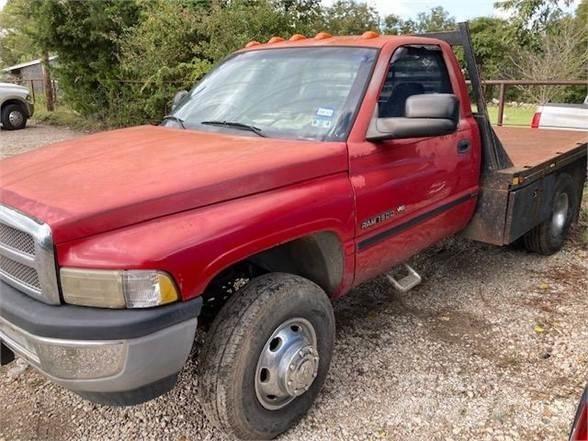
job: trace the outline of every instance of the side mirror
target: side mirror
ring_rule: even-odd
[[[421,94],[411,96],[407,99],[405,107],[405,117],[381,118],[374,118],[368,130],[367,137],[368,141],[377,141],[389,139],[396,139],[420,137],[442,136],[456,131],[459,120],[459,100],[454,94]]]
[[[181,90],[176,93],[173,99],[172,103],[171,110],[174,111],[182,100],[187,96],[189,92],[185,90]]]

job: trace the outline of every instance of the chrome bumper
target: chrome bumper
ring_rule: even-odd
[[[7,346],[54,382],[83,396],[87,393],[112,394],[123,394],[140,389],[177,374],[186,362],[194,341],[197,323],[196,318],[182,322],[143,337],[119,340],[74,340],[58,339],[36,336],[16,326],[0,317],[0,340]]]

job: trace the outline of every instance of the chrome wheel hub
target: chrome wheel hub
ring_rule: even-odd
[[[551,230],[553,235],[559,235],[563,231],[566,224],[568,215],[569,203],[568,195],[565,193],[561,193],[556,196],[554,203],[551,226]]]
[[[259,357],[256,370],[255,389],[258,400],[263,407],[269,410],[276,410],[285,406],[310,388],[318,374],[319,362],[316,334],[313,326],[308,320],[301,318],[295,318],[286,321],[277,327],[265,344]]]
[[[9,113],[8,117],[10,124],[16,127],[20,126],[23,123],[24,117],[22,113],[18,111],[14,110]]]

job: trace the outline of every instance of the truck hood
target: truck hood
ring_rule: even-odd
[[[52,227],[55,242],[59,243],[84,237],[182,211],[265,191],[330,174],[348,169],[345,143],[324,143],[221,134],[152,126],[141,126],[95,134],[62,142],[4,160],[0,162],[0,202],[47,223]]]
[[[0,90],[7,91],[14,93],[24,94],[25,95],[29,93],[29,91],[26,87],[11,83],[1,83],[0,81]]]

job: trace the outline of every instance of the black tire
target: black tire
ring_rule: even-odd
[[[295,275],[279,273],[270,273],[256,278],[230,299],[215,319],[207,336],[200,360],[202,370],[201,392],[207,417],[220,429],[241,439],[272,439],[292,427],[308,410],[322,388],[329,369],[335,337],[335,321],[331,303],[324,291],[311,281]],[[277,328],[286,320],[302,317],[312,324],[316,333],[319,358],[317,376],[308,390],[278,410],[267,410],[258,399],[255,390],[256,369],[259,357],[267,342]]]
[[[27,114],[21,105],[17,104],[6,104],[2,109],[1,116],[1,120],[3,129],[8,130],[17,130],[26,128],[27,118]],[[11,122],[10,114],[19,113],[18,123]]]
[[[551,212],[550,217],[523,236],[524,247],[529,251],[544,255],[551,255],[561,249],[568,234],[571,224],[578,216],[580,201],[579,193],[577,184],[570,175],[566,173],[562,173],[557,178],[554,194],[551,204]],[[561,228],[554,227],[557,202],[562,195],[567,196],[567,208],[565,216],[565,220]]]

